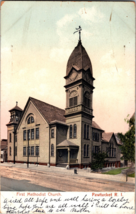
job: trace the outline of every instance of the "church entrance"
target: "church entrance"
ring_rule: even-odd
[[[68,161],[68,150],[66,149],[58,149],[57,152],[57,163],[67,163]]]
[[[78,149],[76,148],[71,148],[70,147],[66,148],[62,149],[63,148],[57,149],[57,164],[62,164],[62,163],[70,165],[68,164],[74,164],[78,163],[77,154],[78,156]]]

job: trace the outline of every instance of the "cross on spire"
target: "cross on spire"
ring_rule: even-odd
[[[77,30],[72,34],[76,34],[74,33],[79,32],[79,41],[81,41],[81,33],[82,29],[80,25],[79,28],[74,28]]]

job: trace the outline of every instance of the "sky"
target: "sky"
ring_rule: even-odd
[[[1,138],[7,138],[7,129],[6,124],[9,122],[10,116],[9,110],[15,106],[17,101],[20,108],[24,109],[26,103],[29,97],[33,97],[64,109],[66,104],[65,87],[64,89],[67,62],[70,55],[73,50],[78,44],[78,33],[72,34],[79,25],[82,27],[81,39],[83,44],[92,62],[94,82],[93,105],[93,110],[94,120],[101,128],[107,132],[127,132],[128,126],[124,120],[129,113],[130,117],[135,112],[135,6],[133,2],[63,2],[19,1],[9,2],[2,3],[1,10]]]

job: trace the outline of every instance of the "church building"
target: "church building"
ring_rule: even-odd
[[[120,150],[117,141],[113,132],[107,133],[99,127],[99,126],[94,120],[92,103],[93,99],[93,92],[94,88],[93,83],[94,81],[92,65],[89,57],[85,49],[82,44],[80,37],[78,43],[68,60],[65,79],[66,105],[65,110],[36,99],[32,97],[29,98],[23,111],[19,106],[17,102],[15,107],[10,110],[10,120],[7,126],[8,152],[8,162],[21,163],[38,163],[42,165],[61,166],[77,167],[81,168],[90,166],[93,159],[92,154],[101,151],[107,153],[108,155],[105,166],[111,166],[120,167]]]

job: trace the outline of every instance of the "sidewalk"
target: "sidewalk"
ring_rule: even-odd
[[[53,166],[49,167],[40,165],[29,164],[29,168],[27,168],[27,164],[23,164],[15,163],[17,164],[9,163],[1,163],[0,165],[3,166],[19,168],[27,169],[31,171],[36,171],[49,172],[61,174],[66,175],[70,175],[80,177],[92,178],[104,180],[117,182],[121,182],[130,184],[135,184],[135,178],[129,177],[128,176],[128,181],[126,182],[126,176],[124,174],[112,175],[103,174],[97,173],[93,173],[86,170],[88,169],[77,169],[77,174],[74,174],[74,169],[69,169],[58,167]]]

